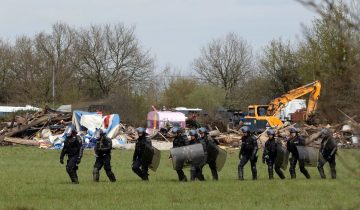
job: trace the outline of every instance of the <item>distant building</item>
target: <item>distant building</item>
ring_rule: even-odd
[[[34,107],[30,105],[26,105],[25,107],[6,106],[0,106],[0,117],[8,115],[8,114],[20,111],[39,111],[42,109],[35,107]]]

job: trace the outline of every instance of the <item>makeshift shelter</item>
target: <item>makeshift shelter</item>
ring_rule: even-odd
[[[102,129],[107,133],[111,132],[111,130],[115,129],[120,123],[120,116],[117,114],[105,115],[104,117],[101,113],[95,112],[87,112],[77,110],[73,112],[72,123],[75,127],[77,131],[82,131],[87,130],[88,132],[93,133],[97,128],[101,128]]]

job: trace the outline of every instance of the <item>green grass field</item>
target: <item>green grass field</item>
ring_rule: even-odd
[[[360,209],[360,150],[339,150],[337,161],[338,179],[334,180],[329,179],[325,180],[320,179],[316,168],[308,168],[313,179],[307,181],[297,169],[297,180],[290,180],[288,171],[286,171],[287,180],[281,180],[277,177],[271,181],[267,179],[267,171],[264,164],[258,162],[259,181],[251,181],[250,164],[246,166],[244,182],[237,181],[237,172],[238,156],[237,152],[228,156],[227,162],[223,170],[219,174],[221,179],[217,182],[212,181],[208,167],[203,168],[207,182],[196,182],[178,183],[176,174],[167,158],[169,153],[163,152],[159,168],[156,173],[150,172],[150,182],[142,182],[131,170],[132,151],[114,150],[112,161],[113,170],[118,179],[117,183],[110,183],[102,169],[99,183],[92,183],[92,169],[94,158],[92,151],[86,151],[78,172],[80,181],[80,185],[72,185],[63,165],[59,165],[59,151],[44,150],[21,146],[17,147],[0,147],[0,209],[132,209],[270,209]],[[326,172],[329,176],[329,169],[326,164]],[[189,168],[184,170],[189,177]]]

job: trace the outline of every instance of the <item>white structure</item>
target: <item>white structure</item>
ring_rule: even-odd
[[[304,99],[293,99],[280,111],[280,115],[279,118],[283,121],[290,121],[291,119],[291,114],[295,113],[298,110],[305,109],[306,111],[306,100]]]
[[[185,128],[185,122],[186,118],[184,114],[180,112],[160,111],[152,111],[148,113],[147,118],[147,125],[146,132],[151,135],[153,135],[157,133],[161,128],[165,128],[167,124],[168,123],[169,123],[174,126],[175,125]]]
[[[7,114],[16,112],[21,111],[41,111],[42,109],[36,107],[30,106],[32,105],[27,105],[24,107],[7,106],[0,106],[0,116],[2,116],[7,115]]]

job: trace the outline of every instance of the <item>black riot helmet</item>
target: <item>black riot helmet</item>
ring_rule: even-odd
[[[136,130],[140,136],[141,133],[142,135],[146,135],[146,129],[142,127],[138,127]]]
[[[321,130],[321,134],[320,134],[322,138],[324,138],[329,137],[332,133],[330,129],[328,128],[324,128]]]
[[[202,134],[203,133],[204,134],[208,134],[208,130],[204,127],[202,127],[198,129],[199,133]]]
[[[299,130],[295,128],[290,128],[289,131],[290,133],[294,133],[298,134],[299,132]]]
[[[69,137],[73,135],[74,134],[76,134],[76,132],[75,128],[71,125],[69,127],[68,125],[65,129],[64,133],[66,137]]]
[[[274,129],[270,129],[267,131],[267,135],[270,136],[270,135],[275,136],[275,130]]]
[[[241,130],[243,133],[247,133],[250,134],[250,128],[247,126],[243,126],[242,128],[241,126]]]
[[[94,136],[97,140],[98,139],[102,136],[104,135],[104,131],[100,128],[96,129],[96,130],[94,134]]]
[[[190,136],[196,136],[197,134],[196,130],[190,130],[189,133]]]

